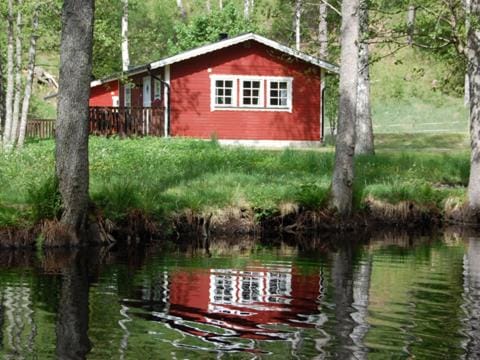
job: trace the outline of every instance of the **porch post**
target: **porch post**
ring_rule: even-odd
[[[167,85],[168,83],[168,86],[164,86],[164,137],[169,137],[170,117],[170,100],[171,96],[170,75],[170,65],[166,65],[164,69],[164,80]]]

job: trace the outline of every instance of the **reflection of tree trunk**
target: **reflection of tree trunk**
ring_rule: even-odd
[[[85,256],[76,252],[70,265],[62,271],[62,282],[56,328],[57,341],[56,346],[56,353],[59,359],[84,359],[91,347],[88,337],[89,303],[89,294],[88,269]]]
[[[466,333],[469,339],[466,345],[466,359],[480,359],[480,273],[480,240],[476,239],[469,239],[468,252],[464,259],[464,274],[465,278],[464,283],[464,288],[465,308],[467,313],[466,322]]]
[[[346,359],[351,356],[351,350],[349,350],[353,344],[352,338],[350,336],[353,330],[355,324],[350,315],[352,311],[351,307],[354,301],[353,294],[353,283],[352,279],[353,265],[353,256],[351,246],[343,246],[334,254],[331,273],[333,289],[334,289],[333,298],[335,305],[335,317],[336,321],[334,333],[337,338],[338,345],[337,354],[337,358],[342,359]]]
[[[354,354],[355,359],[367,359],[367,351],[363,343],[365,336],[368,331],[369,327],[367,320],[368,313],[369,295],[370,283],[372,268],[372,260],[370,257],[359,265],[353,277],[353,295],[354,301],[353,306],[357,311],[351,315],[357,325],[355,327],[351,336],[356,346]]]

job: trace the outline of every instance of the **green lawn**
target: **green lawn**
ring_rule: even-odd
[[[272,213],[286,204],[294,204],[313,209],[325,207],[327,203],[333,163],[332,148],[325,148],[321,151],[307,151],[295,150],[271,151],[240,148],[223,148],[213,141],[150,138],[121,140],[92,137],[90,147],[91,175],[91,197],[110,219],[120,219],[133,209],[140,209],[159,219],[190,210],[197,212],[212,211],[227,208],[249,208],[259,214]],[[465,136],[455,134],[438,136],[377,136],[378,147],[377,156],[358,157],[356,166],[355,205],[360,209],[368,196],[395,204],[404,200],[410,200],[421,204],[441,207],[448,197],[463,197],[468,179],[469,159]],[[23,152],[18,154],[0,154],[0,225],[28,225],[52,214],[57,206],[51,179],[54,167],[54,141],[42,141],[29,144]],[[451,151],[432,151],[438,145]]]

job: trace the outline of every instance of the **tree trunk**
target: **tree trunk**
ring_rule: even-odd
[[[341,52],[340,77],[339,92],[340,90],[338,130],[336,140],[335,161],[332,184],[332,206],[340,216],[350,216],[352,209],[354,174],[354,163],[356,112],[357,84],[358,80],[358,53],[359,27],[358,14],[359,0],[343,0],[342,5]]]
[[[70,237],[66,240],[72,245],[79,245],[86,240],[88,222],[89,184],[88,139],[89,109],[90,82],[92,73],[92,51],[94,0],[64,0],[62,12],[62,32],[60,50],[60,70],[57,117],[56,126],[56,170],[62,202],[62,211],[61,221]]]
[[[319,58],[325,60],[329,59],[328,58],[328,23],[327,18],[328,12],[328,8],[326,4],[320,1],[319,10],[319,27],[318,31],[319,31],[318,35],[319,47]]]
[[[411,4],[408,8],[407,17],[407,39],[408,45],[413,46],[415,28],[416,16],[416,9],[415,5]]]
[[[5,125],[5,96],[4,77],[3,68],[2,57],[0,57],[0,148],[1,146],[1,135],[3,134],[3,130]],[[0,47],[0,52],[2,51]]]
[[[250,16],[250,0],[244,0],[244,16],[247,20]]]
[[[30,39],[30,43],[28,65],[28,72],[26,81],[24,97],[23,99],[21,116],[20,121],[20,125],[17,146],[20,150],[24,144],[27,125],[29,108],[33,82],[35,64],[36,52],[37,33],[38,27],[38,20],[39,10],[37,5],[34,9],[32,27],[32,31]]]
[[[14,52],[13,7],[13,0],[8,0],[7,35],[7,87],[5,101],[5,126],[3,136],[3,144],[6,149],[10,147],[10,138],[12,125],[13,113],[13,104],[14,82]]]
[[[469,30],[468,37],[468,48],[467,52],[468,58],[468,72],[470,80],[470,124],[471,146],[471,159],[470,176],[468,188],[468,207],[476,213],[480,212],[480,25],[472,23]],[[472,17],[478,19],[480,16],[480,0],[471,0],[471,9]]]
[[[222,10],[223,10],[223,0],[219,0],[219,9]]]
[[[179,9],[180,13],[181,16],[184,21],[186,18],[186,12],[184,7],[183,2],[182,0],[176,0],[178,9]]]
[[[302,4],[302,0],[296,0],[295,7],[294,23],[295,39],[295,46],[297,51],[300,51],[301,47],[301,24]]]
[[[59,359],[69,359],[67,360],[85,359],[86,354],[91,350],[91,344],[88,335],[89,311],[89,291],[88,268],[85,257],[77,251],[72,257],[72,263],[66,268],[62,270],[62,283],[60,293],[60,297],[56,327],[56,354]]]
[[[20,103],[22,91],[22,24],[22,17],[21,10],[22,0],[18,0],[18,4],[16,30],[16,53],[15,76],[15,93],[13,105],[13,112],[12,125],[10,139],[10,146],[14,146],[18,136],[19,115],[20,111]]]
[[[206,0],[206,9],[208,14],[212,13],[211,12],[211,4],[210,0]]]
[[[123,12],[121,24],[122,24],[121,28],[122,42],[122,68],[124,72],[128,71],[128,70],[130,63],[129,57],[128,36],[128,0],[122,0],[123,2]]]
[[[466,16],[465,17],[465,25],[467,36],[468,38],[468,34],[471,24],[470,15],[471,17],[471,0],[464,0],[465,12]],[[465,75],[464,92],[464,103],[466,107],[468,107],[470,103],[470,81],[468,71],[467,71]]]
[[[359,52],[357,96],[357,103],[356,136],[355,155],[366,154],[370,155],[374,154],[374,139],[371,112],[370,97],[370,83],[369,60],[368,35],[369,20],[368,19],[368,6],[366,0],[360,0],[359,21],[360,35]]]

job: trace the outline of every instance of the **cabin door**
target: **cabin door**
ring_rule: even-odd
[[[151,97],[152,99],[151,92],[151,77],[149,76],[147,76],[143,78],[143,107],[151,107]]]

